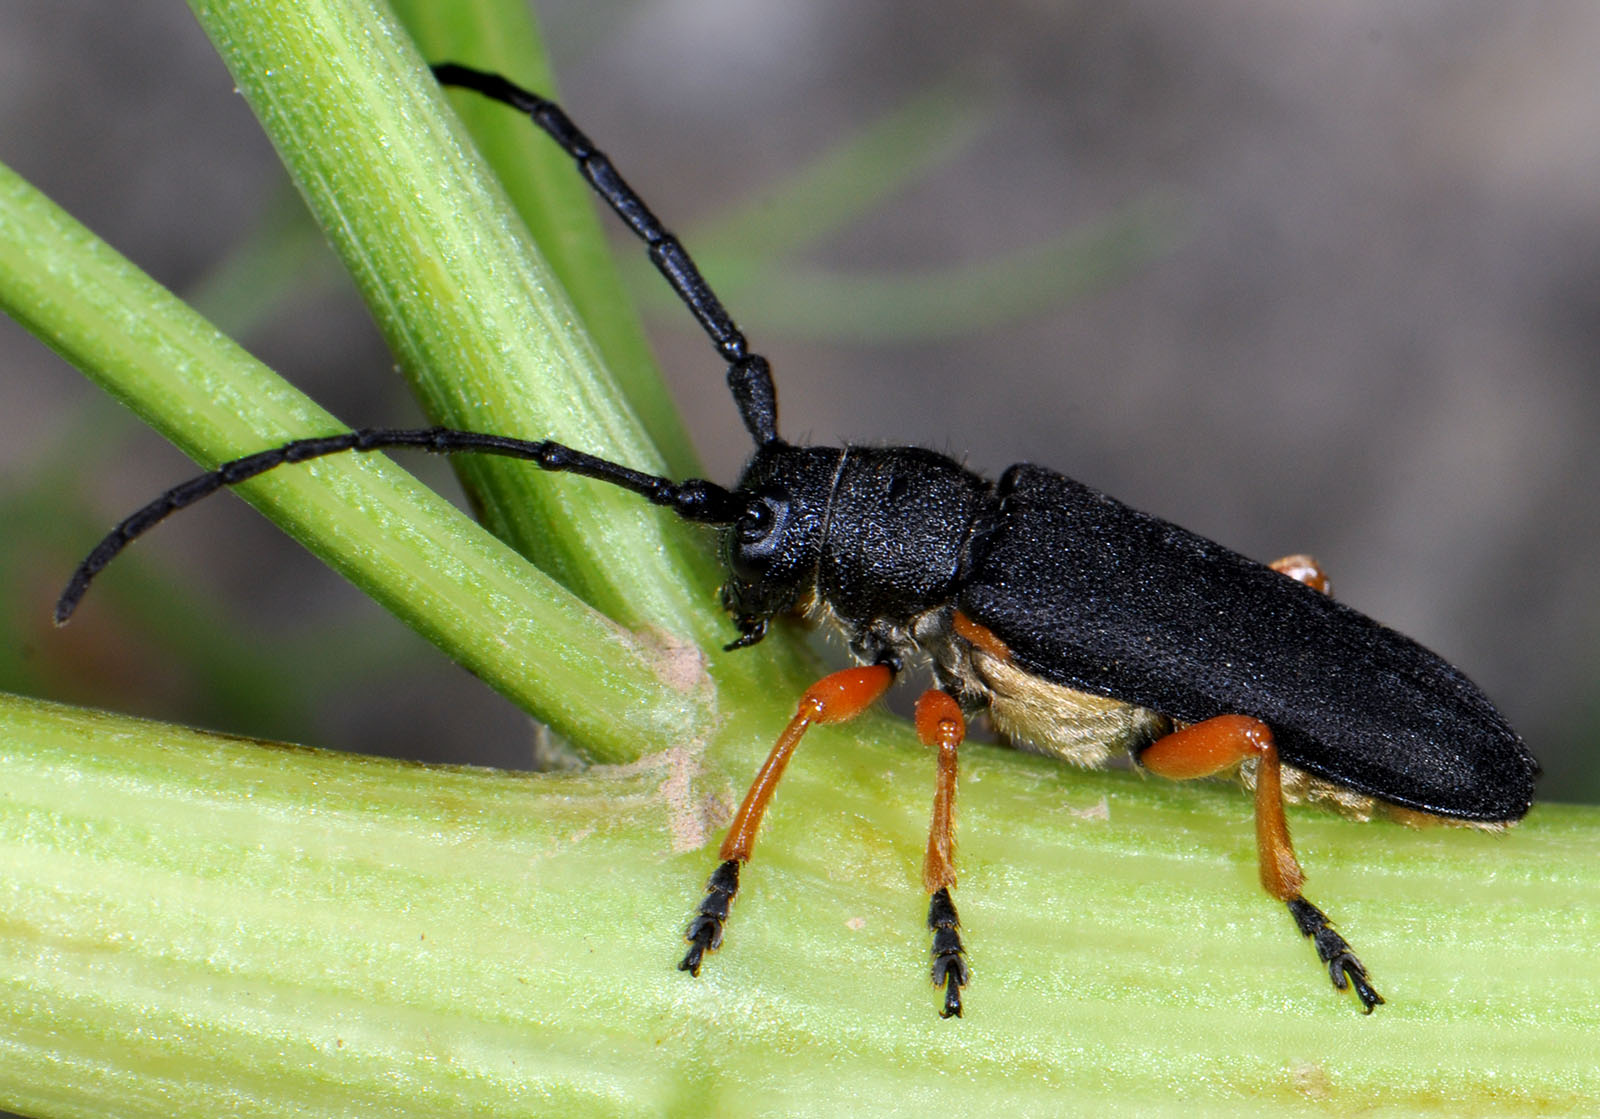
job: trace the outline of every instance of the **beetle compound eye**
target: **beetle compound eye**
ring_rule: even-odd
[[[736,525],[740,542],[747,545],[756,543],[769,534],[774,520],[772,508],[764,501],[751,502]]]
[[[784,495],[763,495],[751,500],[734,527],[734,542],[728,559],[735,575],[747,581],[760,581],[773,561],[782,554],[790,512],[790,504]]]
[[[736,530],[741,548],[756,555],[770,549],[782,538],[784,526],[788,518],[789,506],[787,499],[774,495],[767,495],[755,499],[749,503],[736,525]]]

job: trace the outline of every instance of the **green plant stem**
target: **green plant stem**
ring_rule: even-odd
[[[687,477],[701,469],[683,424],[661,378],[612,256],[592,192],[575,172],[570,157],[539,133],[527,119],[474,94],[457,94],[452,100],[475,143],[562,285],[600,355],[674,476]],[[543,51],[529,5],[522,0],[394,0],[394,11],[429,62],[457,61],[510,76],[528,87],[554,97],[558,88]],[[720,376],[720,369],[708,349],[705,362],[707,377]]]
[[[504,694],[540,713],[564,734],[615,760],[636,757],[649,739],[700,740],[711,718],[706,696],[694,693],[698,663],[686,674],[666,653],[619,629],[536,571],[440,497],[388,462],[373,456],[344,456],[263,476],[237,489],[312,550]],[[341,431],[342,425],[264,367],[10,171],[0,165],[0,306],[201,462],[214,463],[297,436]]]
[[[1291,812],[1313,892],[1361,952],[1389,1003],[1367,1018],[1334,991],[1286,914],[1255,887],[1248,798],[1229,788],[1157,785],[1126,774],[1077,774],[1042,758],[975,746],[964,760],[960,908],[975,973],[963,1021],[940,1021],[926,977],[927,936],[916,870],[931,779],[928,758],[895,742],[884,720],[812,732],[773,811],[721,950],[696,980],[674,970],[680,932],[711,862],[701,805],[732,787],[695,778],[682,751],[560,778],[434,768],[251,743],[5,698],[0,716],[0,850],[5,928],[0,940],[0,1103],[35,1114],[254,1115],[846,1114],[985,1109],[1003,1114],[1586,1115],[1599,1092],[1600,976],[1592,966],[1600,887],[1595,810],[1546,806],[1510,835],[1352,823],[1317,811]]]
[[[580,330],[568,301],[500,190],[493,184],[415,48],[384,7],[371,0],[193,0],[190,4],[350,272],[432,418],[449,426],[534,438],[553,438],[649,471],[664,470],[663,461]],[[579,479],[543,477],[527,464],[464,458],[459,469],[487,526],[601,611],[626,625],[652,624],[709,645],[715,620],[705,606],[717,583],[700,534],[621,491]]]

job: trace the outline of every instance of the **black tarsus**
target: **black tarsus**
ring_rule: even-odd
[[[685,939],[690,943],[690,947],[677,968],[697,977],[705,955],[716,950],[722,943],[723,929],[739,886],[739,860],[726,860],[720,864],[708,880],[705,896],[685,933]]]
[[[1386,1002],[1372,986],[1365,967],[1350,949],[1349,944],[1332,928],[1329,920],[1319,908],[1301,897],[1286,903],[1301,933],[1312,940],[1320,959],[1328,965],[1331,980],[1336,989],[1342,992],[1352,987],[1363,1006],[1363,1013],[1370,1014],[1376,1006]]]
[[[959,918],[947,887],[942,887],[931,895],[927,925],[933,933],[931,979],[934,986],[944,986],[945,992],[941,1018],[962,1017],[961,989],[970,979],[969,969],[964,959],[965,950],[959,935]]]
[[[724,651],[731,652],[756,645],[764,639],[768,628],[768,622],[764,619],[752,619],[736,618],[735,622],[741,632],[739,637],[723,646]]]
[[[628,468],[551,441],[532,441],[436,427],[421,429],[362,429],[330,436],[305,438],[228,462],[211,471],[172,488],[116,525],[80,564],[57,602],[54,615],[57,626],[67,622],[93,578],[129,544],[168,516],[226,487],[240,483],[280,466],[341,453],[411,448],[439,454],[483,453],[531,461],[546,471],[572,473],[601,480],[638,494],[688,520],[713,524],[733,523],[743,510],[743,503],[724,487],[696,478],[681,483]]]
[[[584,179],[646,246],[650,260],[694,316],[728,365],[727,381],[744,424],[759,447],[778,442],[775,390],[768,360],[754,352],[677,237],[667,230],[631,186],[622,178],[606,154],[598,150],[557,104],[500,76],[455,63],[442,63],[431,67],[439,84],[469,89],[524,113],[575,160]]]

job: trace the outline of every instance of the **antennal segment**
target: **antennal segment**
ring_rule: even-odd
[[[708,481],[693,479],[680,483],[626,467],[551,441],[531,441],[437,427],[422,429],[362,429],[331,436],[301,439],[232,461],[170,489],[114,527],[79,565],[57,603],[53,617],[57,625],[66,624],[93,580],[126,546],[169,516],[226,487],[241,483],[277,467],[341,453],[411,448],[438,454],[481,453],[527,460],[548,471],[579,474],[627,489],[687,520],[706,524],[731,524],[740,517],[744,505],[729,490]]]
[[[471,90],[524,113],[570,155],[591,187],[647,246],[649,258],[702,327],[728,365],[727,380],[741,418],[758,447],[777,442],[775,390],[768,360],[749,349],[748,343],[677,237],[667,230],[640,197],[619,174],[612,163],[567,116],[560,106],[499,76],[454,63],[444,63],[431,68],[439,83]]]

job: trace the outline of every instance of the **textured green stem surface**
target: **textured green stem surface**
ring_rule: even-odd
[[[815,730],[798,757],[745,878],[725,945],[696,980],[676,971],[681,929],[713,863],[704,809],[735,792],[725,778],[700,775],[688,750],[665,751],[636,765],[541,777],[420,766],[213,737],[140,721],[0,699],[0,1022],[0,1103],[36,1115],[402,1115],[999,1113],[1004,1114],[1591,1115],[1600,1087],[1600,983],[1593,961],[1600,892],[1595,810],[1545,806],[1510,835],[1353,823],[1315,811],[1291,813],[1313,896],[1339,921],[1390,1002],[1368,1018],[1334,992],[1286,913],[1255,886],[1249,799],[1229,788],[1156,785],[1126,774],[1079,775],[1044,759],[986,747],[968,749],[962,790],[960,907],[974,971],[965,1020],[938,1019],[917,869],[932,767],[892,722]]]

